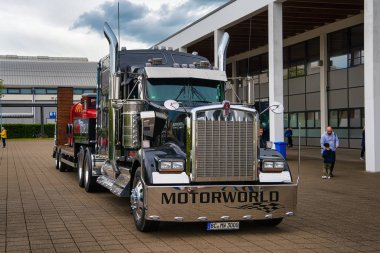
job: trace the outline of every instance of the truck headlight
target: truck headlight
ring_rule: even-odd
[[[180,171],[184,170],[184,162],[180,161],[182,162],[173,162],[172,164],[172,168],[175,170],[182,170]]]
[[[158,168],[159,171],[162,172],[180,172],[184,171],[184,162],[182,161],[159,161]]]
[[[262,171],[265,172],[282,172],[285,168],[285,162],[278,162],[268,161],[264,161],[262,164]]]
[[[159,165],[159,170],[168,170],[172,168],[172,163],[170,162],[161,162]]]
[[[274,162],[274,166],[273,167],[277,169],[284,169],[285,167],[285,163],[283,162]]]

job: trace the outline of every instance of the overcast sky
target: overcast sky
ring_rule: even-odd
[[[109,22],[117,37],[117,7],[118,1],[107,0],[1,0],[0,9],[1,20],[0,25],[0,55],[52,56],[77,57],[86,57],[91,61],[97,61],[103,56],[107,54],[108,46],[103,34],[103,25],[105,21]],[[141,0],[137,1],[127,0],[120,0],[120,22],[121,46],[125,46],[129,49],[147,48],[174,33],[188,24],[203,16],[229,0]]]

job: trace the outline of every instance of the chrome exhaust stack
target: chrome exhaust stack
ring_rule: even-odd
[[[115,159],[116,153],[115,149],[116,143],[115,144],[116,138],[116,129],[117,125],[116,116],[118,104],[117,101],[119,98],[119,87],[118,83],[120,82],[120,78],[117,73],[116,64],[117,63],[118,41],[116,37],[111,28],[106,21],[104,24],[104,34],[107,39],[109,43],[109,53],[110,75],[108,97],[109,122],[108,129],[108,155],[110,160]]]
[[[226,57],[227,49],[229,42],[229,34],[226,32],[224,33],[218,48],[218,66],[219,70],[224,71],[226,70]]]

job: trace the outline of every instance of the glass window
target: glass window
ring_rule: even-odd
[[[319,37],[312,39],[307,41],[307,46],[306,44],[307,50],[307,55],[308,59],[319,59],[320,55],[320,41]]]
[[[297,113],[291,113],[290,116],[290,121],[289,123],[291,128],[295,128],[299,127],[297,125]]]
[[[350,127],[359,127],[360,129],[361,125],[361,110],[359,109],[350,109],[349,111],[350,123]]]
[[[32,89],[27,89],[23,88],[22,90],[21,88],[21,94],[32,94]]]
[[[319,60],[315,60],[315,61],[308,62],[307,65],[307,73],[308,75],[320,73]]]
[[[83,94],[83,90],[78,88],[74,88],[73,92],[75,96],[76,95],[82,95]]]
[[[46,94],[46,89],[38,88],[34,90],[35,92],[35,94]]]
[[[201,79],[173,78],[152,78],[147,80],[147,96],[150,100],[159,102],[163,102],[169,99],[172,99],[184,102],[194,103],[197,102],[201,103],[218,102],[223,100],[224,86],[221,82],[209,80]]]
[[[97,91],[93,89],[86,89],[82,91],[84,92],[82,93],[94,93]]]
[[[289,127],[289,122],[288,113],[284,113],[284,127],[287,128]]]
[[[310,128],[314,128],[315,126],[315,113],[313,112],[308,112],[307,115],[307,127]]]
[[[303,64],[298,64],[297,67],[297,76],[304,76],[305,74],[305,65]]]
[[[288,79],[288,70],[289,69],[285,68],[283,70],[283,78],[284,80]]]
[[[8,94],[20,94],[20,89],[12,88],[8,88],[7,91]]]
[[[316,112],[315,113],[315,127],[318,128],[321,126],[320,117],[320,112],[318,111]]]
[[[339,55],[331,57],[330,58],[330,70],[346,68],[348,67],[348,55],[346,54],[341,54],[343,55]]]
[[[46,89],[46,93],[49,94],[57,94],[57,89],[51,88],[50,89]]]
[[[301,43],[291,46],[290,47],[290,60],[291,62],[303,60],[306,58],[305,55],[305,43]]]
[[[363,47],[364,43],[364,25],[361,25],[353,27],[350,30],[350,46],[353,47]]]
[[[301,127],[306,127],[305,113],[301,112],[303,113],[298,113],[298,123],[299,123]]]
[[[337,126],[342,127],[348,127],[348,114],[347,110],[343,110],[339,111],[339,125]]]
[[[289,68],[289,78],[293,78],[297,76],[297,67],[295,66],[293,66]]]
[[[246,59],[242,59],[244,60],[237,61],[236,66],[236,71],[237,76],[242,76],[240,77],[244,76],[243,77],[247,76],[248,70],[247,71],[248,65],[248,60]]]
[[[360,48],[354,48],[350,50],[349,59],[350,66],[354,66],[362,64],[364,64],[364,50]]]
[[[331,111],[330,110],[329,119],[329,125],[333,127],[337,127],[338,125],[338,112],[335,110]]]

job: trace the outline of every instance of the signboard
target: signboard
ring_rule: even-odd
[[[49,112],[49,119],[56,119],[56,112]]]

